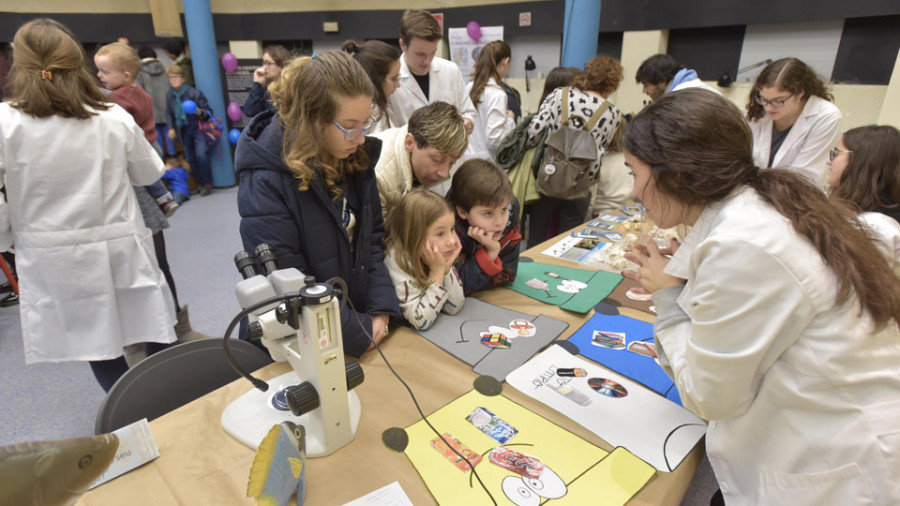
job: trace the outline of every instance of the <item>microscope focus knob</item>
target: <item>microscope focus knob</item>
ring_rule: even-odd
[[[248,334],[249,340],[260,340],[263,336],[263,331],[261,323],[258,321],[253,321],[248,324]]]
[[[345,370],[347,385],[348,392],[364,382],[365,375],[363,370],[359,363],[355,361],[349,361],[345,363]]]
[[[300,416],[313,410],[320,406],[319,398],[314,386],[309,382],[304,382],[299,385],[288,387],[285,392],[287,403],[292,413],[296,416]]]

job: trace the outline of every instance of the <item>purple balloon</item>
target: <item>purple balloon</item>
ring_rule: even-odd
[[[241,120],[243,116],[242,108],[235,102],[231,102],[227,107],[227,114],[228,118],[232,120],[233,122],[237,122]]]
[[[236,56],[230,52],[226,52],[221,58],[221,62],[223,66],[227,73],[232,73],[236,70],[238,66],[238,62]]]
[[[470,21],[467,25],[467,33],[471,39],[477,42],[482,37],[482,33],[481,28],[478,22],[474,21]]]

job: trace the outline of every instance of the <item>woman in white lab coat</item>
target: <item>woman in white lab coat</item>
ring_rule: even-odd
[[[477,116],[469,141],[469,147],[466,154],[466,158],[481,158],[494,161],[501,141],[515,128],[514,112],[508,109],[508,100],[506,92],[500,85],[501,81],[509,72],[511,53],[509,46],[502,41],[496,40],[482,47],[475,65],[473,80],[466,86],[469,96],[476,108]]]
[[[826,163],[828,151],[838,138],[841,119],[841,111],[830,101],[834,98],[813,70],[803,62],[795,58],[784,58],[769,64],[759,75],[750,93],[747,108],[747,115],[753,135],[753,154],[755,165],[765,168],[779,168],[798,173],[820,188],[824,190],[827,171]]]
[[[831,197],[846,200],[859,207],[861,221],[866,224],[873,233],[876,244],[891,261],[895,272],[900,272],[900,131],[891,126],[863,126],[845,132],[835,147],[829,153],[828,165],[830,169],[827,180]]]
[[[636,244],[630,258],[641,266],[630,274],[652,293],[658,315],[653,327],[660,363],[676,383],[685,407],[709,421],[706,449],[727,505],[801,505],[900,504],[900,308],[900,288],[885,258],[870,241],[852,209],[827,200],[824,193],[795,174],[782,170],[760,170],[753,160],[751,134],[739,111],[726,99],[703,90],[685,90],[665,96],[636,116],[623,135],[626,162],[634,175],[634,193],[660,228],[688,224],[691,230],[669,258],[650,240],[645,248]]]
[[[87,67],[81,45],[64,26],[50,19],[38,19],[25,24],[14,36],[14,62],[10,71],[11,98],[0,106],[0,179],[6,190],[6,201],[0,197],[0,250],[16,245],[22,331],[26,363],[74,361],[90,361],[97,380],[106,391],[127,368],[122,347],[141,342],[170,343],[176,340],[174,306],[166,281],[156,262],[151,232],[144,226],[132,185],[144,186],[158,180],[166,168],[129,113],[118,106],[106,103]]]

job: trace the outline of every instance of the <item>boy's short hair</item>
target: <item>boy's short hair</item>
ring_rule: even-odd
[[[418,9],[412,9],[404,12],[401,22],[400,37],[404,44],[409,45],[412,38],[417,37],[432,42],[442,39],[442,33],[440,25],[434,16],[430,13],[424,10]]]
[[[163,47],[166,52],[173,54],[177,57],[181,55],[185,51],[185,46],[184,42],[176,39],[169,39],[164,43]]]
[[[164,157],[164,164],[167,165],[172,165],[175,167],[179,167],[183,165],[179,157],[170,155]]]
[[[97,56],[106,56],[120,68],[124,72],[129,72],[132,78],[136,78],[141,68],[140,59],[134,49],[127,45],[119,42],[115,42],[102,46],[96,53]]]
[[[657,54],[646,59],[639,67],[635,75],[637,83],[656,85],[671,82],[677,72],[684,68],[675,58],[667,54]]]
[[[137,50],[138,57],[142,59],[149,58],[157,58],[156,51],[152,47],[148,46],[140,46]]]
[[[457,158],[461,157],[468,145],[468,137],[462,117],[454,105],[444,102],[438,101],[420,108],[413,112],[409,119],[407,130],[415,139],[417,146],[421,149],[431,146],[443,154]]]
[[[175,75],[184,76],[184,71],[181,67],[180,65],[174,64],[165,69],[168,76]]]
[[[476,204],[488,207],[499,207],[512,201],[514,195],[508,175],[498,166],[493,162],[483,159],[470,159],[463,163],[453,176],[449,196],[453,204],[460,207],[468,213]]]

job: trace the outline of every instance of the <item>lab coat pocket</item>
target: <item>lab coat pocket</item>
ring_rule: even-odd
[[[866,419],[873,431],[877,441],[877,445],[883,457],[886,469],[889,474],[900,468],[900,400],[895,400],[867,407],[864,412]],[[895,481],[894,486],[896,494],[900,495],[900,489]]]
[[[835,505],[865,505],[874,504],[872,493],[862,474],[860,467],[854,463],[824,472],[796,474],[787,474],[766,470],[761,471],[759,486],[759,504],[772,505],[814,505],[818,506]]]

